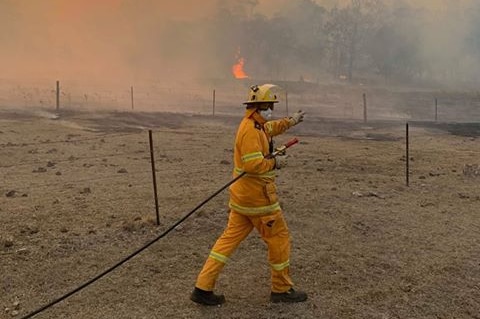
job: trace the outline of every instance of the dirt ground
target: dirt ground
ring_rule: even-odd
[[[64,300],[37,314],[35,318],[376,318],[480,318],[480,174],[475,165],[480,164],[479,125],[410,123],[410,180],[406,187],[405,122],[369,122],[325,120],[311,113],[303,123],[276,139],[279,144],[297,136],[301,142],[289,151],[289,166],[278,172],[277,185],[292,238],[291,273],[297,287],[308,292],[309,301],[293,305],[269,303],[269,273],[265,245],[254,231],[240,246],[218,281],[217,291],[226,294],[227,302],[221,307],[202,307],[188,300],[196,277],[211,247],[226,224],[228,192],[222,192],[169,234],[107,275]],[[200,116],[165,113],[92,112],[60,114],[1,111],[0,116],[0,318],[20,318],[73,290],[115,264],[159,235],[231,179],[232,147],[239,116]],[[153,131],[160,225],[156,225],[148,136],[148,128]]]

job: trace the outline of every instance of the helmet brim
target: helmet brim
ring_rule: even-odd
[[[275,101],[250,101],[244,102],[242,103],[246,105],[250,104],[254,104],[267,103],[279,103],[279,101],[277,100],[273,100]]]

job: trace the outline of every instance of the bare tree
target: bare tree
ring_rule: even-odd
[[[329,16],[329,20],[324,29],[328,35],[331,63],[331,69],[336,77],[341,76],[346,76],[350,82],[352,81],[356,63],[360,55],[366,54],[365,45],[368,38],[372,31],[379,27],[383,18],[384,6],[380,0],[351,0],[350,6],[342,8],[336,7],[332,9]]]

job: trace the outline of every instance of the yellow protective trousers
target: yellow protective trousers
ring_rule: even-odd
[[[229,216],[228,224],[222,235],[218,238],[209,255],[197,279],[196,287],[208,291],[213,291],[217,279],[220,273],[232,254],[242,241],[246,238],[253,228],[257,229],[262,238],[266,243],[268,247],[268,258],[271,268],[271,288],[272,292],[284,292],[289,290],[293,285],[289,272],[290,239],[289,232],[281,210],[269,215],[259,216],[251,216],[243,215],[231,210]]]

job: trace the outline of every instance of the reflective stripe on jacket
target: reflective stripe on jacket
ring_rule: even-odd
[[[241,214],[248,215],[263,215],[270,214],[281,209],[276,192],[274,167],[276,160],[264,158],[270,153],[269,146],[272,137],[281,134],[291,127],[290,121],[286,118],[266,122],[254,109],[247,109],[246,113],[238,128],[234,148],[234,164],[233,177],[237,176],[243,172],[247,173],[245,175],[230,186],[230,208]]]

